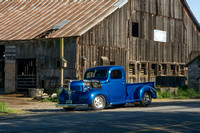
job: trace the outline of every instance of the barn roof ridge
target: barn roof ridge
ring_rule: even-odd
[[[198,31],[200,32],[200,25],[198,21],[191,10],[187,2],[185,1],[187,0],[180,0],[181,3],[184,8],[188,14],[193,23]]]

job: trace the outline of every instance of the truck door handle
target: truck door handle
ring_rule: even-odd
[[[122,83],[123,86],[125,83]]]

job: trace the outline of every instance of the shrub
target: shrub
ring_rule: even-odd
[[[200,92],[194,89],[186,87],[179,87],[178,89],[178,93],[176,94],[172,94],[169,92],[167,92],[165,91],[161,93],[160,91],[157,91],[157,94],[158,98],[168,98],[183,99],[189,99],[200,98]]]

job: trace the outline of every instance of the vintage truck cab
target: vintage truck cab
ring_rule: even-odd
[[[72,110],[76,107],[81,106],[90,106],[94,109],[96,110],[103,109],[108,105],[117,106],[122,106],[126,104],[127,103],[138,103],[142,106],[147,106],[151,104],[152,98],[157,98],[156,92],[154,88],[154,82],[138,83],[126,83],[126,78],[124,68],[121,66],[99,66],[101,67],[96,67],[88,69],[85,73],[84,78],[82,81],[70,81],[68,90],[63,89],[65,88],[60,88],[59,100],[59,104],[55,105],[58,107],[62,107],[67,110]]]

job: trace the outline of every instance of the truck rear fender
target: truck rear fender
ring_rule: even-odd
[[[153,87],[149,86],[140,86],[138,87],[137,87],[134,93],[134,99],[138,99],[142,100],[142,97],[145,92],[149,92],[151,94],[152,98],[157,98],[156,91]]]
[[[139,93],[140,99],[141,101],[142,99],[142,97],[145,92],[149,92],[151,94],[152,98],[155,98],[153,99],[157,98],[156,91],[155,89],[150,86],[142,86],[139,92],[140,94]]]

